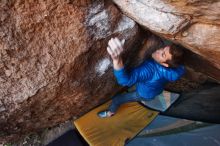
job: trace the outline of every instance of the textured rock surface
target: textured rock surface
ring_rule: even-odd
[[[107,42],[111,36],[117,36],[125,38],[127,46],[131,46],[137,40],[139,33],[137,25],[130,18],[123,16],[115,6],[111,2],[82,0],[77,2],[75,1],[54,1],[50,0],[44,1],[1,1],[0,4],[0,105],[0,141],[7,140],[21,135],[21,134],[40,129],[53,126],[66,120],[71,117],[84,113],[99,103],[101,98],[114,94],[119,88],[114,80],[111,68],[111,62],[107,54],[106,49]]]
[[[208,61],[211,66],[212,70],[205,70],[206,74],[215,79],[220,81],[220,42],[220,0],[212,0],[208,1],[200,0],[140,0],[113,0],[121,9],[123,12],[144,27],[159,35],[178,43],[198,54]],[[213,73],[213,70],[218,71]],[[215,75],[218,74],[218,76]]]

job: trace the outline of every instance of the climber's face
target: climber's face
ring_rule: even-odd
[[[166,62],[167,60],[171,60],[172,59],[172,55],[170,53],[170,46],[165,46],[167,47],[161,48],[152,53],[152,58],[157,62],[162,65],[166,67],[170,67],[169,66]]]

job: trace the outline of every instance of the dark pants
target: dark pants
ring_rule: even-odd
[[[139,95],[136,91],[134,91],[132,92],[120,94],[117,95],[112,97],[113,99],[111,105],[109,107],[109,111],[113,112],[114,113],[116,112],[120,105],[121,105],[128,102],[142,101],[146,100],[145,101],[147,100],[145,99]]]

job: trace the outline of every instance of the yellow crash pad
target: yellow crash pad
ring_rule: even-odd
[[[102,118],[98,117],[97,113],[106,109],[107,109],[111,101],[108,102],[98,107],[76,120],[74,122],[75,127],[77,128],[79,132],[84,138],[88,143],[89,145],[94,146],[124,146],[126,140],[132,139],[133,138],[156,117],[159,113],[159,112],[147,109],[136,102],[132,102],[124,104],[120,106],[115,115],[109,118]]]

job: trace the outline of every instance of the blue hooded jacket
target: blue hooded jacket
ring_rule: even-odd
[[[135,84],[136,84],[136,90],[139,95],[147,100],[154,98],[156,96],[162,92],[166,83],[175,81],[179,79],[185,72],[185,70],[184,66],[180,65],[179,67],[175,68],[168,68],[161,65],[152,59],[151,59],[144,61],[141,65],[135,68],[134,68],[129,72],[126,71],[124,67],[118,70],[114,70],[114,74],[117,80],[118,84],[122,85],[123,86],[129,86],[129,87]]]

